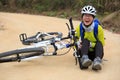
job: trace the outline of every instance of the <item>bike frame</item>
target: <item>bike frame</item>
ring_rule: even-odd
[[[46,56],[49,55],[55,55],[56,51],[64,48],[70,48],[70,44],[63,43],[65,42],[60,40],[62,39],[60,38],[56,38],[48,40],[47,40],[35,43],[33,43],[33,44],[23,48],[19,48],[21,49],[32,48],[37,48],[41,47],[44,48],[45,51],[43,55],[45,56],[46,54]],[[50,53],[49,53],[48,49],[49,47],[47,46],[52,45],[54,49],[54,52]],[[60,43],[57,43],[58,42]]]

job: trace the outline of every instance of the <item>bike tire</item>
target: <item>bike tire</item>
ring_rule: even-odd
[[[52,36],[53,34],[55,39],[56,38],[62,38],[62,33],[60,32],[49,32],[45,34],[43,34],[40,36],[39,37],[39,38],[43,38],[49,35],[46,34],[48,34]],[[28,37],[28,39],[32,39],[36,37],[40,32],[39,32],[34,36]],[[51,39],[53,38],[53,37],[52,38],[48,38]],[[47,39],[47,40],[48,40],[49,39]]]
[[[43,48],[25,48],[27,49],[22,49],[14,50],[6,52],[0,53],[0,63],[11,62],[18,61],[19,62],[23,59],[32,57],[36,56],[40,56],[41,55],[45,52]]]
[[[38,38],[36,38],[38,34],[40,34],[40,32],[38,32],[35,36],[27,37],[27,35],[26,34],[21,34],[19,36],[20,37],[20,40],[24,45],[30,45],[31,43],[36,43],[41,41],[50,40],[54,38],[62,38],[62,33],[61,32],[49,32],[45,34],[43,33]],[[51,35],[52,37],[49,38],[45,38],[48,37],[48,35]],[[47,34],[49,34],[47,35]]]

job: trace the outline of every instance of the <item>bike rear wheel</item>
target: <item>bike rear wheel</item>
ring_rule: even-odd
[[[43,54],[45,52],[43,48],[24,48],[26,49],[22,49],[14,50],[6,52],[0,53],[0,63],[11,62],[18,61],[19,62],[23,59],[31,58],[34,57],[39,56]]]
[[[39,32],[35,35],[30,37],[27,37],[26,33],[21,34],[19,35],[20,39],[21,42],[25,45],[30,45],[32,43],[36,43],[42,41],[49,40],[55,38],[62,38],[62,33],[60,32],[51,32],[45,33]]]

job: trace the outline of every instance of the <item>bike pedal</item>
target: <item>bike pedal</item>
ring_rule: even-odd
[[[27,40],[27,36],[26,33],[23,33],[19,35],[20,41],[22,42],[26,40]]]

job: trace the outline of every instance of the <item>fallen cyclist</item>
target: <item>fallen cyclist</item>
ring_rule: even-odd
[[[102,26],[95,20],[96,12],[95,8],[93,6],[87,5],[88,6],[84,6],[81,11],[82,16],[82,20],[80,24],[80,26],[79,24],[76,28],[76,36],[78,37],[79,47],[79,53],[81,56],[81,65],[82,65],[84,69],[87,69],[92,63],[92,69],[95,70],[100,70],[102,69],[101,62],[102,64],[102,59],[104,55],[104,52],[103,47],[105,43],[104,38],[104,34]]]

